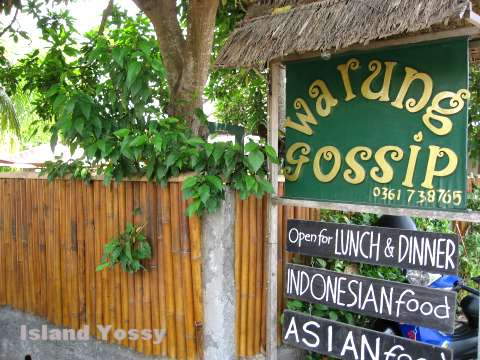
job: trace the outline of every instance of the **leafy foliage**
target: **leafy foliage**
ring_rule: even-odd
[[[221,69],[213,72],[210,76],[210,81],[205,90],[205,94],[209,100],[215,100],[215,117],[222,123],[240,125],[244,127],[248,133],[258,133],[261,128],[266,128],[267,108],[267,94],[268,86],[265,74],[252,70],[243,70]]]
[[[477,159],[480,155],[480,84],[480,69],[478,64],[472,64],[470,67],[470,90],[471,94],[469,111],[468,132],[469,154],[470,159]]]
[[[14,106],[12,101],[6,93],[2,87],[0,87],[0,133],[13,132],[17,134],[17,137],[20,133],[20,126]]]
[[[193,200],[188,209],[189,214],[215,211],[222,199],[227,185],[239,191],[242,199],[251,194],[260,196],[273,190],[267,179],[265,164],[266,158],[278,163],[278,158],[271,147],[252,143],[244,147],[227,143],[210,144],[195,136],[184,120],[166,116],[165,107],[168,101],[168,94],[163,63],[153,29],[145,17],[130,18],[116,8],[105,29],[105,36],[94,32],[87,34],[87,42],[79,45],[75,39],[72,20],[67,13],[48,13],[44,16],[38,15],[38,20],[43,36],[51,45],[43,58],[38,51],[34,51],[17,65],[6,69],[3,80],[9,84],[12,92],[20,85],[25,92],[36,92],[40,95],[34,104],[36,112],[45,119],[53,119],[51,145],[55,144],[59,138],[70,147],[71,152],[78,148],[84,149],[84,158],[80,161],[47,163],[43,172],[50,178],[70,176],[88,181],[92,174],[103,175],[107,184],[113,179],[118,181],[126,177],[143,176],[165,185],[170,177],[177,176],[181,173],[194,172],[194,177],[188,180],[184,188],[185,196]],[[207,118],[198,108],[195,114],[201,121]]]
[[[126,224],[126,229],[117,239],[113,239],[104,246],[104,253],[101,259],[101,263],[97,266],[96,270],[101,271],[107,268],[111,268],[118,264],[122,267],[122,270],[131,273],[136,272],[142,269],[145,269],[141,262],[143,260],[150,259],[152,255],[151,247],[145,236],[142,234],[145,224],[136,226],[130,223]]]

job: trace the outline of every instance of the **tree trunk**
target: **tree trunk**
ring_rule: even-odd
[[[190,0],[188,6],[186,37],[180,26],[177,16],[176,0],[133,0],[151,21],[155,29],[159,43],[162,56],[165,65],[170,93],[170,103],[167,111],[169,115],[182,117],[188,121],[195,135],[205,136],[208,132],[206,125],[201,123],[199,119],[195,117],[194,110],[203,106],[203,92],[209,73],[212,48],[214,34],[216,13],[218,8],[219,0]]]

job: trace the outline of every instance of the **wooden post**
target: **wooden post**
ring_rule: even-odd
[[[267,287],[267,317],[266,321],[267,341],[266,351],[267,359],[272,360],[277,360],[277,328],[278,324],[277,311],[277,267],[278,237],[277,230],[278,224],[276,203],[272,202],[272,196],[268,198],[267,215],[267,228],[268,230],[266,255]],[[280,97],[284,96],[282,76],[284,74],[281,62],[272,62],[270,65],[270,76],[268,110],[268,142],[278,153],[278,135],[280,111]],[[278,190],[278,165],[268,161],[270,180],[276,194]]]

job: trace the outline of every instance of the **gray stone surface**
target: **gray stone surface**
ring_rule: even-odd
[[[306,356],[306,352],[303,350],[294,348],[287,346],[281,346],[278,350],[278,360],[304,360]]]
[[[202,230],[202,243],[204,298],[204,360],[232,360],[236,358],[235,335],[235,292],[234,269],[234,239],[235,217],[235,198],[233,192],[227,191],[224,202],[219,210],[213,214],[205,215],[203,219]]]
[[[95,340],[91,336],[89,340],[63,341],[21,340],[21,325],[26,325],[26,329],[41,329],[42,325],[47,325],[49,330],[54,329],[60,329],[42,318],[21,312],[13,310],[9,307],[0,307],[0,360],[24,360],[28,354],[32,360],[119,360],[164,359],[159,357],[149,357],[143,356],[127,348]]]

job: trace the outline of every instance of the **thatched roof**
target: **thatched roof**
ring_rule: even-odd
[[[301,54],[314,51],[330,52],[357,44],[365,44],[374,40],[427,30],[436,25],[445,27],[447,23],[452,24],[461,23],[461,19],[471,6],[470,0],[267,0],[260,0],[250,7],[246,17],[231,34],[217,60],[217,67],[260,67],[270,60],[291,54]]]

